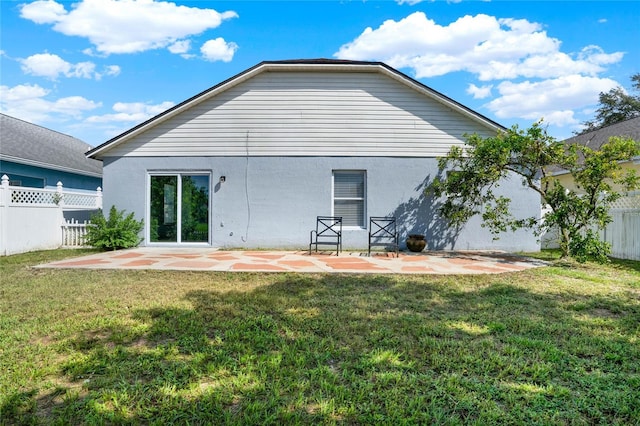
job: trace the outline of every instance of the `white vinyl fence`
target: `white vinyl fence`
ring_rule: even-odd
[[[618,259],[640,260],[640,192],[634,192],[620,199],[611,206],[610,213],[612,217],[612,221],[600,234],[601,239],[611,244],[612,250],[611,256]],[[542,248],[558,248],[558,242],[557,233],[550,233],[542,238]]]
[[[31,251],[57,248],[63,246],[80,246],[84,244],[83,239],[87,224],[75,222],[67,223],[64,218],[65,212],[95,210],[102,208],[102,193],[99,187],[94,193],[65,190],[59,181],[56,189],[46,189],[10,186],[8,177],[4,175],[1,180],[0,189],[0,255],[9,255]]]
[[[612,221],[601,234],[601,238],[611,244],[612,248],[612,257],[623,259],[640,260],[640,192],[636,192],[620,199],[612,206],[610,213],[612,217]]]
[[[85,220],[86,221],[80,222],[75,219],[65,220],[62,226],[62,247],[81,247],[85,246],[85,237],[87,233],[87,229],[90,225],[89,221]]]

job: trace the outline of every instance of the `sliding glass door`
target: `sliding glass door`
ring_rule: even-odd
[[[209,198],[210,178],[209,174],[187,174],[177,173],[174,174],[150,175],[150,185],[149,238],[151,243],[209,243]]]

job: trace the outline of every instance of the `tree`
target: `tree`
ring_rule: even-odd
[[[580,260],[591,258],[606,260],[611,247],[599,240],[596,230],[604,228],[611,220],[609,213],[610,204],[622,196],[621,191],[629,191],[639,187],[640,180],[633,170],[624,171],[620,163],[640,154],[640,143],[628,138],[612,138],[598,150],[576,145],[567,146],[548,135],[539,122],[524,131],[515,126],[493,137],[483,138],[476,134],[465,137],[468,144],[464,147],[452,147],[447,156],[439,160],[439,175],[427,190],[444,199],[438,212],[454,226],[461,226],[474,216],[480,214],[484,224],[497,239],[499,233],[524,228],[532,229],[538,236],[553,228],[559,230],[560,247],[563,257],[572,256]],[[546,206],[547,213],[524,218],[515,218],[510,212],[510,199],[504,196],[497,196],[494,191],[509,175],[521,178],[522,184],[540,195],[542,206]],[[563,186],[553,174],[563,169],[570,173],[579,192]]]
[[[599,107],[596,111],[595,119],[586,121],[582,124],[586,127],[578,134],[583,134],[623,121],[640,116],[640,94],[634,96],[626,93],[622,87],[616,87],[606,93],[602,92],[599,95]],[[633,90],[640,91],[640,73],[636,73],[631,78]]]

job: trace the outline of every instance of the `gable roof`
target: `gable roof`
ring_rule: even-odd
[[[264,72],[281,71],[329,71],[352,72],[373,72],[385,75],[409,87],[487,127],[496,130],[506,130],[503,126],[459,103],[454,100],[381,62],[358,61],[327,59],[305,59],[274,61],[264,61],[206,90],[186,100],[90,150],[86,155],[90,158],[98,158],[108,150],[129,140],[143,132],[168,119],[200,103]]]
[[[102,163],[97,160],[86,158],[85,153],[92,147],[79,139],[0,113],[0,159],[7,161],[55,170],[68,172],[95,177],[102,177]]]
[[[608,142],[609,138],[616,136],[629,137],[636,141],[640,141],[640,117],[636,117],[617,123],[608,126],[603,128],[569,138],[562,142],[569,145],[576,144],[586,146],[594,150],[598,150],[604,143]]]

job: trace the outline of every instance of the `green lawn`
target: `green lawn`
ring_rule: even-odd
[[[614,262],[609,265],[555,263],[549,267],[502,275],[454,276],[226,273],[137,271],[39,270],[34,265],[84,253],[63,250],[0,257],[0,424],[390,424],[640,424],[640,262]]]

